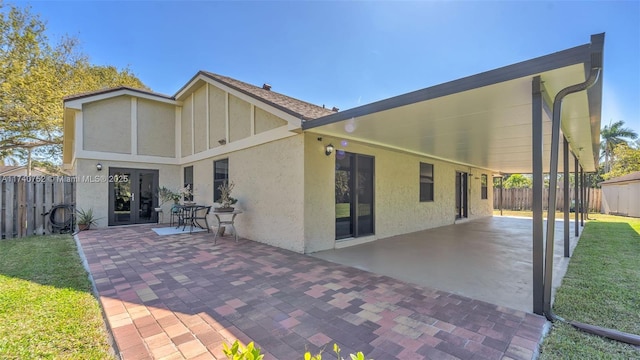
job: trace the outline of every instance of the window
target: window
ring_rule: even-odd
[[[186,201],[193,201],[193,170],[193,166],[189,166],[184,168],[184,185],[185,189],[188,185],[192,193],[192,195],[188,196],[185,196],[183,200]]]
[[[434,201],[434,168],[433,164],[424,163],[420,162],[420,202]]]
[[[488,177],[486,174],[482,174],[481,177],[481,199],[488,199]]]
[[[214,202],[217,202],[220,198],[221,194],[220,193],[219,186],[224,183],[229,181],[228,163],[228,159],[221,159],[223,160],[214,161],[214,179],[213,183],[214,189]]]

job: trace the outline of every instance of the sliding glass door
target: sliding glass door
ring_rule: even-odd
[[[336,240],[374,234],[374,157],[344,152],[336,152],[335,188]]]

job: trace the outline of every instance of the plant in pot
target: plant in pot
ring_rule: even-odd
[[[79,209],[76,211],[77,215],[76,223],[77,221],[79,231],[87,230],[90,229],[91,225],[97,225],[97,220],[100,220],[94,216],[92,208],[90,208],[87,210]]]
[[[191,187],[191,185],[186,185],[185,187],[178,190],[177,194],[180,198],[185,200],[184,204],[193,204],[193,191]]]
[[[162,186],[158,188],[157,192],[157,196],[160,201],[158,208],[156,208],[156,211],[159,211],[164,204],[170,201],[174,201],[175,202],[179,201],[180,197],[179,194],[174,193],[173,191],[168,188],[164,186]]]
[[[215,211],[222,212],[232,212],[234,209],[233,205],[237,203],[237,199],[231,197],[231,193],[235,185],[232,181],[229,183],[225,181],[224,183],[217,188],[220,192],[220,197],[217,202],[221,205],[215,209]]]

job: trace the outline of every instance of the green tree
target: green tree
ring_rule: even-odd
[[[616,146],[613,151],[613,160],[610,171],[604,174],[603,177],[606,180],[635,172],[640,170],[640,149],[635,149],[630,147],[626,144],[623,143]]]
[[[14,6],[5,6],[0,0],[0,160],[17,158],[31,167],[31,160],[33,156],[42,160],[58,159],[61,152],[63,108],[63,98],[69,95],[123,85],[140,88],[147,88],[127,69],[120,70],[111,66],[95,66],[90,64],[86,56],[78,51],[78,39],[65,37],[52,45],[45,34],[46,26],[39,16],[31,13],[29,8],[21,8]]]
[[[517,188],[532,188],[532,180],[528,177],[521,174],[511,174],[503,183],[504,189]]]
[[[634,130],[624,127],[624,121],[621,120],[604,126],[601,130],[601,148],[604,158],[605,172],[609,172],[611,169],[611,164],[615,156],[613,152],[616,146],[620,144],[628,144],[627,139],[634,140],[638,138],[638,134]]]

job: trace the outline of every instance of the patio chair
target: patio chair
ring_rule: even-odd
[[[176,204],[175,204],[171,207],[170,214],[170,226],[174,226],[174,224],[178,224],[176,225],[178,226],[182,225],[182,221],[181,217],[182,213],[182,210],[180,206]]]

